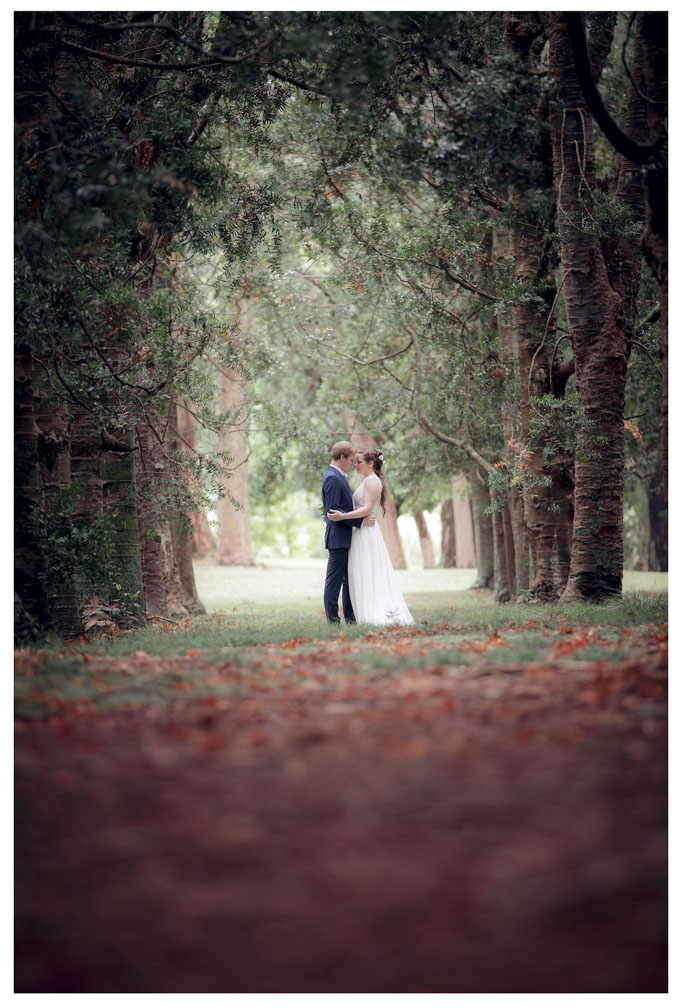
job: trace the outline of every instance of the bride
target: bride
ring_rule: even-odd
[[[397,582],[378,521],[375,525],[353,528],[351,544],[348,556],[348,572],[351,601],[357,622],[375,625],[414,624],[414,620],[405,602]],[[357,451],[355,462],[356,470],[364,480],[353,496],[354,510],[346,513],[331,509],[327,514],[330,520],[337,521],[363,517],[371,514],[378,516],[379,503],[385,512],[384,502],[386,493],[385,478],[382,472],[384,457],[380,450]]]

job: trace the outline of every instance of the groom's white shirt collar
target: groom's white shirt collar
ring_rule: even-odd
[[[343,472],[343,470],[338,466],[331,462],[329,467],[334,469],[345,479],[347,479],[347,474]]]

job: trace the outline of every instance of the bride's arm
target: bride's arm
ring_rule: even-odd
[[[327,511],[327,516],[333,521],[347,520],[348,519],[364,517],[370,514],[379,495],[379,486],[376,481],[372,480],[367,477],[364,482],[365,505],[350,512],[342,512],[333,510]]]

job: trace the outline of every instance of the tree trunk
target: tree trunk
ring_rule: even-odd
[[[494,593],[493,598],[496,603],[505,603],[510,601],[511,595],[509,580],[509,572],[506,546],[505,541],[505,523],[504,510],[492,513],[492,518],[494,545]]]
[[[662,384],[660,444],[661,452],[661,470],[660,495],[655,504],[657,516],[668,515],[668,193],[667,156],[660,155],[654,166],[647,166],[645,189],[645,214],[646,224],[643,236],[643,251],[659,286],[661,341]],[[649,100],[646,104],[648,143],[654,143],[667,128],[668,102],[668,15],[665,10],[638,13],[638,42],[641,42],[641,73],[644,81],[640,88]],[[662,570],[667,570],[667,537],[660,527],[654,535],[657,553]]]
[[[205,614],[206,610],[198,595],[192,560],[192,527],[187,525],[183,517],[182,521],[172,520],[170,524],[174,554],[180,579],[182,604],[186,611],[194,615],[199,614]]]
[[[477,562],[477,576],[472,588],[494,588],[494,533],[492,517],[486,510],[490,505],[490,494],[486,484],[474,474],[471,480],[475,543]]]
[[[469,494],[469,484],[465,475],[459,474],[451,479],[455,532],[457,568],[473,568],[477,566],[474,530],[471,502]]]
[[[209,523],[205,510],[202,508],[191,514],[192,526],[192,552],[194,556],[204,559],[215,558],[217,550],[215,537]]]
[[[33,509],[41,511],[43,507],[38,451],[39,432],[35,417],[37,399],[33,385],[33,366],[30,353],[26,348],[18,347],[15,352],[14,459],[14,515],[15,591],[21,601],[16,608],[18,616],[17,633],[32,635],[35,628],[45,623],[47,618],[45,597],[39,577],[41,566],[39,548],[29,520]]]
[[[507,504],[509,512],[515,562],[514,573],[515,596],[517,597],[522,592],[526,593],[530,586],[530,553],[528,532],[525,519],[524,499],[521,487],[513,487],[510,493]]]
[[[71,516],[66,514],[65,508],[64,493],[71,485],[70,446],[70,417],[68,407],[62,399],[57,398],[45,402],[38,411],[36,417],[40,434],[38,444],[45,513],[55,515],[64,514],[64,520],[70,524]],[[48,618],[54,631],[61,637],[79,636],[82,631],[75,581],[75,571],[68,571],[47,588],[47,602]]]
[[[603,255],[592,223],[596,177],[591,119],[575,72],[565,17],[562,12],[550,12],[550,71],[556,87],[550,116],[565,304],[574,353],[576,381],[582,414],[577,437],[573,539],[569,580],[561,598],[564,602],[582,600],[596,601],[622,595],[623,543],[624,395],[626,369],[625,319],[621,297],[611,288]]]
[[[668,532],[667,509],[667,497],[659,479],[648,483],[646,488],[648,504],[650,532],[658,568],[661,571],[668,571]]]
[[[136,460],[137,513],[139,522],[143,580],[146,609],[150,614],[167,618],[188,615],[182,603],[182,588],[176,560],[169,518],[166,513],[167,501],[166,474],[162,450],[157,438],[146,424],[137,427],[139,449]]]
[[[379,507],[379,522],[392,565],[396,569],[406,569],[407,565],[402,544],[400,538],[397,521],[397,511],[394,498],[387,477],[386,479],[385,512]],[[346,424],[349,430],[349,440],[359,449],[373,449],[378,447],[374,438],[369,433],[356,430],[358,419],[348,409],[344,409]]]
[[[143,589],[140,528],[138,522],[136,503],[135,454],[132,444],[132,434],[121,434],[120,444],[114,445],[106,439],[101,461],[103,512],[111,518],[114,531],[114,553],[111,559],[114,574],[124,593],[138,596],[137,602],[144,607],[145,603]],[[119,595],[118,589],[112,584],[109,590],[112,595]]]
[[[570,541],[570,529],[560,531],[558,522],[572,521],[573,460],[565,455],[547,461],[548,432],[544,425],[533,425],[533,414],[539,413],[535,401],[549,395],[563,399],[567,382],[573,372],[573,361],[564,361],[556,335],[554,261],[545,252],[544,231],[553,226],[554,209],[548,206],[545,213],[527,212],[522,193],[511,198],[518,212],[512,228],[512,255],[515,280],[520,288],[538,295],[544,303],[543,308],[525,298],[516,305],[516,344],[518,357],[521,442],[527,455],[516,462],[520,469],[527,465],[533,478],[524,482],[523,504],[528,546],[516,550],[517,562],[530,554],[529,571],[532,565],[532,580],[529,584],[524,568],[517,566],[517,580],[521,588],[529,587],[529,600],[539,602],[556,602],[567,584],[569,557],[560,552],[560,542]],[[537,72],[541,67],[541,56],[546,38],[546,28],[538,12],[504,14],[504,36],[506,45],[516,54],[526,72]],[[546,193],[553,188],[552,152],[547,103],[543,101],[537,107],[536,123],[540,134],[540,164]],[[600,36],[590,39],[591,63],[594,74],[598,75],[607,57],[613,35],[615,18],[602,18]],[[516,517],[515,536],[523,536]],[[512,501],[513,515],[519,505]],[[551,483],[543,486],[549,476]]]
[[[221,412],[230,414],[233,418],[232,425],[235,429],[227,430],[221,435],[220,448],[230,454],[232,472],[230,481],[223,486],[227,494],[219,499],[217,507],[219,523],[217,562],[223,565],[254,565],[251,537],[248,491],[247,448],[244,424],[245,389],[243,376],[235,371],[223,371],[222,378]]]
[[[88,525],[101,519],[103,514],[103,484],[101,471],[102,461],[102,437],[100,427],[96,416],[79,404],[74,404],[71,409],[71,433],[70,442],[72,483],[80,485],[83,489],[73,516],[74,523]],[[94,581],[87,571],[81,570],[76,572],[76,590],[81,603],[96,594],[104,600],[109,598],[110,586],[104,577],[101,581]]]
[[[441,523],[441,556],[439,566],[445,568],[452,568],[457,566],[455,533],[453,500],[451,495],[442,501],[440,509]]]
[[[201,487],[197,485],[195,480],[189,475],[188,484],[190,491],[197,502],[197,508],[189,513],[189,518],[192,524],[192,554],[201,557],[214,557],[216,553],[216,540],[209,525],[202,499]],[[193,452],[196,448],[196,426],[191,401],[184,399],[182,405],[177,405],[178,428],[181,438],[181,445]]]
[[[574,459],[566,453],[556,454],[550,463],[545,455],[548,444],[548,431],[542,424],[533,435],[532,426],[534,402],[549,394],[558,400],[563,398],[567,382],[573,372],[573,362],[564,360],[557,348],[553,307],[556,291],[547,266],[538,254],[541,238],[537,226],[524,226],[515,233],[516,278],[524,285],[535,283],[544,290],[545,311],[538,314],[535,306],[524,304],[518,306],[519,336],[520,411],[523,444],[528,445],[530,456],[526,461],[535,481],[524,494],[524,512],[533,572],[529,593],[530,600],[541,603],[557,602],[566,585],[569,571],[573,505],[573,483]],[[552,481],[548,486],[543,484],[548,478]]]
[[[192,562],[193,528],[190,514],[178,514],[171,517],[170,524],[174,554],[177,565],[181,588],[182,603],[187,612],[194,614],[205,614],[206,610],[198,595]],[[169,405],[170,416],[169,431],[169,445],[172,456],[179,457],[192,451],[194,430],[188,431],[187,411],[179,407],[174,399]],[[183,477],[189,493],[195,500],[199,489],[191,474],[189,466],[185,463]],[[189,434],[191,441],[184,434]]]
[[[506,499],[502,513],[504,532],[504,542],[506,557],[508,582],[511,601],[516,601],[518,592],[516,578],[516,555],[510,504],[509,499]]]
[[[496,320],[500,342],[501,362],[507,374],[505,381],[505,392],[500,402],[501,425],[505,444],[505,459],[514,479],[519,478],[517,467],[525,464],[519,456],[522,446],[522,427],[519,408],[521,394],[519,382],[518,314],[505,305],[497,311]],[[521,485],[513,485],[506,506],[509,517],[509,528],[506,532],[509,547],[513,547],[514,566],[509,568],[510,589],[513,598],[519,591],[528,589],[530,580],[528,543],[523,496]],[[510,280],[514,273],[514,246],[512,232],[506,224],[498,223],[493,232],[493,251],[498,266]]]
[[[424,514],[423,509],[415,509],[414,513],[414,517],[418,532],[422,555],[423,565],[423,569],[432,569],[436,567],[434,555],[434,547]]]

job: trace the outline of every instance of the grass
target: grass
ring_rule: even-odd
[[[59,640],[42,646],[51,653],[87,653],[120,657],[142,651],[156,655],[183,655],[189,650],[205,651],[225,661],[226,649],[303,639],[320,641],[333,639],[340,631],[326,624],[321,604],[325,565],[323,561],[309,561],[307,567],[269,567],[241,568],[195,565],[198,591],[207,609],[207,616],[192,619],[186,628],[169,633],[157,628],[145,629],[111,640],[98,640],[67,647]],[[668,582],[665,574],[626,572],[624,599],[600,605],[575,604],[567,606],[495,605],[490,591],[469,589],[476,575],[474,570],[444,569],[431,570],[413,569],[396,573],[418,628],[430,633],[437,629],[440,644],[453,635],[457,638],[498,631],[510,624],[522,624],[537,618],[540,627],[554,631],[559,625],[624,627],[666,620],[667,595],[653,592],[664,592]],[[359,625],[340,628],[349,640],[364,637],[371,628]]]
[[[245,697],[269,687],[271,675],[301,675],[332,659],[337,672],[386,677],[441,665],[454,669],[481,660],[499,667],[566,660],[562,647],[568,647],[568,660],[617,662],[634,657],[645,662],[661,648],[667,619],[667,595],[631,589],[665,584],[663,576],[629,574],[624,598],[601,605],[538,606],[493,604],[491,591],[468,591],[474,571],[449,570],[397,572],[417,626],[398,631],[360,625],[331,627],[325,622],[319,599],[324,571],[322,565],[290,569],[197,567],[198,589],[210,612],[205,616],[188,619],[178,629],[144,629],[116,638],[66,644],[56,640],[18,654],[16,696],[18,717],[32,717],[79,702],[101,710],[119,707],[146,707],[211,695],[221,698]]]

